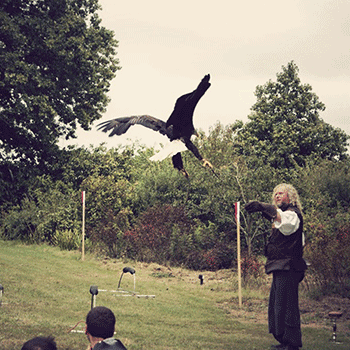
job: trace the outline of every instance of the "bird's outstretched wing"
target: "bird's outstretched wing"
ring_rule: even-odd
[[[166,124],[164,121],[148,115],[140,115],[137,116],[122,117],[106,121],[101,123],[97,125],[98,129],[104,132],[108,132],[108,131],[112,130],[109,136],[117,135],[121,135],[127,132],[129,128],[133,125],[138,124],[159,132],[164,135],[167,135]]]

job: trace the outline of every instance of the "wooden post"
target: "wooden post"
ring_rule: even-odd
[[[0,307],[2,304],[2,297],[4,288],[0,283]]]
[[[85,257],[85,191],[82,191],[82,261],[84,261]]]
[[[237,261],[238,271],[238,292],[239,306],[241,309],[242,305],[242,296],[241,277],[241,253],[240,234],[240,202],[236,202],[235,205],[236,220],[237,228]]]

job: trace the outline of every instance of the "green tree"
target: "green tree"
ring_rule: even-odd
[[[62,180],[64,183],[71,184],[74,189],[78,191],[83,181],[90,176],[108,176],[112,175],[116,181],[119,179],[130,179],[134,167],[133,163],[134,151],[131,147],[124,148],[120,147],[112,148],[108,150],[105,145],[102,144],[96,147],[91,146],[87,148],[83,147],[70,146],[66,149],[63,149],[59,158],[53,169],[52,176],[55,180]]]
[[[282,66],[282,72],[277,74],[277,82],[268,81],[264,86],[257,86],[255,94],[258,100],[252,107],[253,112],[249,117],[250,121],[237,131],[235,142],[239,153],[245,155],[256,155],[275,168],[290,168],[296,165],[304,166],[307,157],[340,160],[347,158],[347,142],[349,138],[345,132],[326,123],[320,118],[320,113],[325,110],[325,105],[321,102],[316,94],[312,92],[312,87],[307,84],[302,85],[298,73],[298,68],[294,62],[290,62],[286,67]]]
[[[100,7],[97,0],[2,0],[0,6],[0,165],[3,174],[1,180],[6,182],[11,176],[16,178],[23,167],[29,166],[26,171],[37,168],[42,172],[54,164],[58,148],[57,143],[60,137],[70,138],[75,137],[75,132],[78,124],[87,131],[92,122],[100,118],[109,100],[107,96],[111,80],[119,68],[115,50],[118,44],[112,31],[102,27],[97,12]]]

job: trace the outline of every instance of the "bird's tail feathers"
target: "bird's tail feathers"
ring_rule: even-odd
[[[183,142],[179,140],[172,140],[174,141],[168,143],[164,148],[150,158],[151,161],[161,161],[176,154],[177,153],[187,150],[187,148]]]

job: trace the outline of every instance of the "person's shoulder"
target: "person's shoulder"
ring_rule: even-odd
[[[127,350],[126,348],[120,340],[116,339],[116,348],[114,349],[119,350]]]
[[[95,346],[93,349],[94,350],[127,350],[126,348],[120,340],[112,338],[108,338],[97,344]]]
[[[294,212],[299,215],[301,215],[301,212],[297,206],[293,205],[289,205],[286,209],[286,211],[290,211]]]

